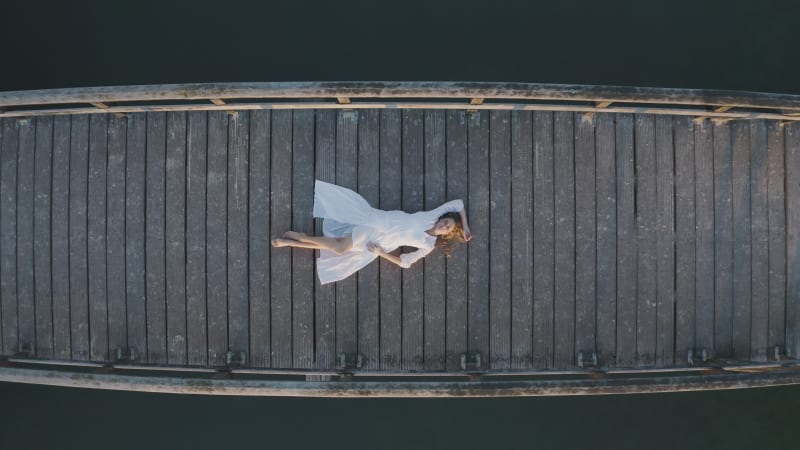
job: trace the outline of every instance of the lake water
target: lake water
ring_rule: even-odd
[[[218,2],[200,0],[192,2],[5,2],[0,8],[0,90],[130,84],[232,81],[376,80],[508,81],[599,84],[745,90],[800,94],[800,3],[788,1],[662,2],[645,1],[573,2],[403,1],[324,1]],[[658,395],[526,399],[350,400],[177,396],[54,388],[0,383],[0,449],[183,448],[404,448],[561,449],[584,448],[645,449],[800,449],[800,386],[749,390]]]

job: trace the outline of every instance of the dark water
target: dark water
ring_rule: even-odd
[[[232,81],[375,80],[506,81],[602,84],[746,90],[800,94],[800,3],[791,1],[659,2],[642,0],[599,2],[379,1],[216,1],[172,2],[164,1],[43,2],[3,1],[0,6],[0,90],[153,83]],[[800,387],[661,395],[565,398],[422,400],[341,400],[190,397],[65,389],[0,383],[0,449],[183,448],[447,448],[782,449],[800,449]]]

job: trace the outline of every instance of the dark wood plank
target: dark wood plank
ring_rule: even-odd
[[[422,370],[424,363],[424,334],[424,305],[423,301],[424,263],[418,263],[402,271],[402,369],[407,370]],[[424,206],[424,173],[423,110],[402,110],[402,209],[407,212],[414,212],[422,210]],[[337,319],[339,311],[337,304]]]
[[[786,318],[785,314],[786,298],[786,256],[787,252],[786,241],[785,178],[784,128],[777,123],[771,121],[767,126],[768,180],[769,260],[769,278],[768,347],[771,355],[777,345],[781,352],[785,352],[785,329]]]
[[[733,307],[732,352],[735,358],[748,361],[750,357],[750,331],[752,278],[751,269],[752,259],[750,230],[751,226],[750,189],[750,148],[749,123],[745,121],[733,121],[732,126],[732,194],[733,233],[733,271],[732,275],[733,295],[732,301]]]
[[[34,265],[34,232],[33,228],[34,186],[34,164],[36,137],[36,127],[33,119],[20,120],[17,177],[17,196],[16,235],[17,295],[19,338],[20,349],[31,353],[35,352],[36,344]]]
[[[107,216],[106,205],[106,192],[108,140],[108,114],[91,115],[90,126],[88,193],[88,281],[90,341],[90,358],[95,361],[107,361],[109,357],[108,334],[108,323],[106,245]]]
[[[125,351],[128,346],[127,337],[126,314],[125,243],[126,141],[127,128],[126,119],[120,116],[110,115],[108,121],[107,203],[106,262],[108,317],[108,344],[111,360],[115,360],[117,349]]]
[[[696,284],[695,273],[696,264],[695,259],[696,223],[695,216],[695,171],[694,126],[691,118],[687,117],[673,118],[674,134],[675,168],[675,335],[675,354],[674,363],[678,365],[688,364],[688,352],[694,350],[695,334],[695,288]]]
[[[69,262],[70,268],[69,283],[71,327],[72,359],[79,360],[88,360],[90,356],[89,313],[88,297],[87,238],[87,208],[89,117],[85,115],[73,116],[71,135],[69,193]]]
[[[146,182],[145,216],[146,230],[145,250],[146,270],[146,311],[147,333],[147,362],[153,364],[165,364],[167,360],[166,303],[165,254],[166,249],[165,232],[165,205],[166,113],[147,113]]]
[[[555,277],[554,240],[555,236],[554,205],[555,194],[554,165],[554,117],[552,112],[532,112],[533,169],[529,172],[533,178],[533,217],[523,217],[533,222],[532,250],[533,254],[532,307],[533,320],[532,333],[533,339],[531,365],[537,368],[553,368],[555,343],[554,339]],[[570,352],[561,361],[565,363],[571,361]],[[561,151],[566,144],[563,140],[566,136],[560,136]],[[529,280],[530,275],[524,272],[519,275]],[[519,241],[515,238],[515,246],[520,246]],[[518,264],[515,260],[514,265],[515,271]],[[526,263],[530,264],[526,259],[521,267]],[[518,229],[515,222],[514,230]]]
[[[0,119],[0,181],[2,178],[2,162],[3,140],[4,133],[6,125],[7,119]],[[5,354],[5,348],[3,344],[3,310],[2,293],[0,290],[0,353]],[[0,183],[0,198],[2,195],[2,187]],[[2,203],[1,199],[0,203]],[[0,286],[2,286],[1,282]]]
[[[292,111],[274,111],[272,115],[271,138],[271,195],[270,208],[271,236],[278,237],[291,228],[292,208]],[[291,265],[292,250],[285,248],[272,248],[270,259],[271,269],[270,281],[271,305],[271,366],[278,368],[289,368],[292,364],[292,292],[291,270],[287,270]]]
[[[635,131],[636,195],[635,207],[637,222],[637,263],[638,267],[637,280],[637,366],[652,366],[655,362],[657,327],[657,250],[656,246],[657,234],[656,230],[657,210],[657,172],[655,146],[655,118],[651,115],[635,115]]]
[[[208,362],[206,287],[206,241],[207,125],[207,112],[189,112],[187,117],[186,168],[186,289],[187,302],[186,306],[187,322],[186,326],[187,354],[187,364],[193,366],[205,366]]]
[[[656,365],[664,367],[673,365],[675,349],[675,283],[675,210],[673,120],[672,116],[656,115],[656,152],[657,202],[656,231],[657,271],[656,280],[657,300],[656,311],[657,315],[656,332]]]
[[[461,355],[467,353],[468,349],[467,324],[468,324],[467,265],[468,245],[462,245],[446,260],[446,370],[461,370]],[[467,140],[468,134],[467,113],[463,111],[446,111],[446,172],[447,176],[446,197],[450,199],[462,199],[468,206],[468,165]],[[474,217],[472,212],[467,209],[468,220]],[[381,284],[381,290],[385,289]]]
[[[694,163],[695,176],[696,243],[695,326],[695,349],[699,358],[704,350],[709,357],[714,347],[714,189],[714,166],[713,127],[711,122],[707,120],[695,123],[694,130],[695,156]]]
[[[147,343],[146,339],[145,304],[145,200],[146,114],[129,114],[127,118],[126,171],[126,220],[125,225],[126,279],[127,291],[126,302],[128,337],[128,345],[137,360],[146,361]]]
[[[166,315],[167,359],[170,365],[187,365],[187,339],[186,254],[186,163],[187,117],[185,112],[171,112],[167,114],[166,169],[166,192],[165,196],[166,214],[165,222],[166,254]]]
[[[335,368],[337,364],[336,345],[336,304],[335,283],[322,285],[316,280],[315,285],[315,312],[316,368],[321,369]],[[315,136],[315,174],[317,179],[335,184],[336,154],[336,111],[330,110],[321,110],[316,113]],[[316,235],[322,235],[322,220],[318,219],[315,224]]]
[[[554,117],[554,324],[554,367],[563,368],[572,367],[576,364],[575,341],[575,209],[574,114],[566,112],[555,112]]]
[[[249,322],[248,243],[248,206],[249,148],[250,113],[246,111],[238,111],[229,115],[227,167],[228,172],[227,205],[227,273],[228,321],[228,347],[231,352],[245,352],[245,358],[240,363],[247,366],[249,345]]]
[[[490,209],[489,132],[489,114],[486,110],[472,113],[468,117],[468,202],[467,209],[470,214],[470,225],[474,238],[468,245],[468,317],[469,349],[470,353],[480,353],[483,365],[491,364],[489,352],[490,340],[489,319],[489,286],[490,282],[489,249],[489,242],[491,238],[491,224],[489,220]]]
[[[336,145],[336,184],[352,190],[357,190],[358,180],[357,176],[358,148],[357,134],[358,130],[358,111],[337,111]],[[357,332],[357,274],[336,283],[336,354],[353,354],[357,352],[358,339]]]
[[[510,369],[511,349],[511,222],[511,116],[509,111],[490,111],[489,163],[490,175],[489,181],[490,197],[489,218],[490,222],[489,249],[490,278],[489,283],[489,298],[490,310],[489,314],[491,369]]]
[[[787,250],[786,265],[787,288],[786,311],[787,324],[786,339],[787,353],[794,358],[800,357],[800,127],[798,123],[792,123],[785,126],[785,162],[786,172],[785,176],[786,188],[786,246]]]
[[[314,252],[304,249],[292,249],[292,283],[293,311],[292,315],[293,357],[293,368],[312,368],[314,363],[314,287],[315,283],[314,262]],[[294,112],[293,123],[293,144],[292,229],[313,235],[314,165],[314,110],[300,110]]]
[[[52,201],[47,205],[51,208],[52,220],[51,228],[52,242],[51,246],[53,336],[53,358],[62,360],[71,358],[71,336],[69,290],[69,256],[68,252],[69,234],[68,226],[69,210],[69,164],[71,125],[71,116],[54,116],[53,121],[52,189]]]
[[[399,370],[402,362],[402,324],[401,295],[401,269],[391,262],[381,259],[380,263],[380,354],[382,370]],[[402,184],[401,171],[397,169],[401,167],[402,118],[399,110],[382,110],[380,117],[380,201],[379,208],[383,210],[399,210],[402,206],[401,188]]]
[[[616,190],[615,129],[614,116],[609,114],[598,114],[595,119],[596,125],[596,228],[597,250],[596,270],[597,282],[597,310],[596,349],[599,365],[604,366],[615,366],[616,338],[617,253]]]
[[[715,264],[714,281],[715,296],[714,309],[714,356],[725,358],[732,356],[733,289],[733,282],[732,277],[733,263],[732,160],[730,123],[715,123],[713,128],[714,150],[714,257]]]
[[[380,318],[379,263],[372,263],[362,269],[358,274],[358,353],[362,355],[362,368],[366,370],[378,370],[380,366]],[[374,109],[360,111],[358,135],[358,190],[371,205],[376,206],[380,203],[379,191],[380,185],[380,136],[379,111]]]
[[[270,111],[251,111],[250,122],[250,138],[249,213],[249,296],[250,342],[248,360],[253,367],[269,367],[271,350],[270,284],[270,245],[269,213],[271,208],[270,197],[270,168],[271,160],[270,133],[271,115]]]
[[[19,142],[19,120],[6,118],[3,122],[1,160],[2,166],[0,174],[0,309],[2,317],[2,355],[13,355],[19,351],[19,341],[17,291],[16,250],[16,201],[17,179],[17,154]]]
[[[637,253],[635,195],[635,186],[636,182],[633,116],[628,114],[615,115],[616,188],[617,194],[617,230],[616,234],[617,250],[617,306],[616,365],[627,368],[636,364],[636,319],[637,297]]]
[[[228,342],[227,315],[227,232],[226,228],[227,190],[228,114],[223,111],[208,112],[206,211],[206,289],[207,314],[208,364],[215,367],[224,366],[227,361]]]
[[[576,287],[575,298],[575,352],[583,352],[584,358],[589,359],[595,352],[596,294],[596,264],[597,260],[596,219],[596,166],[594,116],[580,113],[575,115],[575,206],[576,240],[575,283]]]
[[[446,278],[445,257],[442,251],[434,251],[425,258],[424,265],[424,366],[425,370],[446,370]],[[424,209],[429,210],[434,209],[448,200],[446,196],[446,122],[445,111],[437,110],[426,110],[424,120]]]
[[[531,112],[520,112],[514,111],[511,115],[511,278],[511,354],[510,367],[516,369],[530,368],[534,364],[546,367],[545,361],[551,361],[552,347],[552,327],[546,329],[550,331],[547,336],[539,335],[538,345],[534,345],[534,311],[536,300],[534,286],[535,281],[534,268],[534,180],[540,180],[546,171],[552,180],[552,120],[550,115],[550,130],[549,163],[543,161],[541,143],[537,140],[537,147],[533,146],[533,120]],[[534,349],[541,350],[549,344],[546,358],[534,353]],[[550,213],[552,216],[552,191],[550,197]],[[537,126],[537,138],[542,134]],[[537,164],[534,171],[533,161],[535,157]],[[552,325],[552,312],[548,323]],[[551,268],[547,272],[552,273],[552,261]],[[543,209],[544,205],[536,205]]]
[[[767,360],[768,350],[769,280],[769,255],[768,174],[767,135],[766,121],[761,120],[749,122],[750,172],[750,213],[752,252],[752,283],[750,343],[750,360],[763,361]]]
[[[53,358],[54,354],[53,349],[53,312],[51,266],[52,262],[51,251],[51,202],[52,158],[54,131],[53,116],[43,116],[36,118],[35,164],[34,183],[34,234],[33,238],[34,254],[35,300],[36,345],[35,352],[37,357],[45,359]]]

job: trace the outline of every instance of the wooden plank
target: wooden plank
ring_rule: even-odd
[[[787,254],[786,239],[785,180],[785,164],[784,128],[777,123],[771,121],[767,126],[768,179],[769,261],[769,289],[768,336],[767,347],[771,352],[776,346],[780,347],[780,351],[785,352],[786,296],[786,258]]]
[[[757,361],[766,361],[768,357],[769,274],[769,255],[768,176],[767,129],[765,121],[754,121],[749,123],[750,172],[750,214],[752,253],[752,283],[750,343],[750,360]]]
[[[206,225],[207,123],[207,114],[203,112],[191,112],[187,114],[186,169],[186,312],[187,316],[186,331],[187,355],[187,364],[191,366],[204,366],[208,363],[206,284]]]
[[[402,356],[401,269],[394,264],[382,259],[380,263],[380,346],[381,370],[397,370],[401,368]],[[399,110],[385,110],[380,112],[380,198],[379,208],[383,210],[398,210],[402,208],[401,186],[402,188],[401,166],[402,118]]]
[[[207,157],[206,214],[206,286],[208,357],[208,365],[215,367],[225,366],[227,360],[228,343],[227,272],[227,254],[226,250],[227,236],[226,224],[227,192],[228,113],[224,112],[210,112],[208,116]]]
[[[468,202],[467,209],[470,214],[470,225],[474,238],[468,246],[468,320],[469,352],[480,353],[484,365],[491,364],[489,352],[490,340],[489,319],[489,285],[490,281],[489,250],[489,241],[491,237],[491,224],[489,220],[490,209],[489,134],[489,114],[484,111],[469,114],[468,119]]]
[[[695,334],[695,289],[696,285],[695,272],[696,268],[695,251],[696,232],[695,225],[695,160],[694,125],[690,118],[675,118],[673,122],[674,134],[675,168],[675,351],[674,364],[683,365],[688,362],[688,352],[694,350]]]
[[[657,258],[656,292],[657,296],[656,312],[657,316],[656,366],[667,367],[673,365],[675,353],[675,210],[673,118],[669,116],[657,116],[655,120],[656,146],[657,208],[656,225],[657,240],[656,244]]]
[[[107,187],[106,273],[107,281],[108,335],[108,342],[110,361],[115,359],[117,349],[127,349],[126,302],[125,255],[125,237],[126,141],[127,127],[125,118],[111,115],[108,119],[108,138]]]
[[[293,310],[292,314],[293,368],[312,368],[314,363],[314,287],[315,283],[314,262],[314,252],[304,249],[292,249],[292,286]],[[294,111],[293,124],[293,141],[292,220],[292,229],[301,232],[313,234],[314,166],[314,124],[315,116],[313,110]]]
[[[186,252],[186,164],[187,122],[186,113],[168,113],[166,127],[166,192],[165,196],[166,214],[165,221],[166,257],[166,316],[167,360],[170,365],[186,365],[188,361],[187,354],[187,331]]]
[[[424,263],[424,354],[425,358],[424,365],[425,370],[446,370],[446,301],[447,295],[445,257],[442,251],[435,251],[427,256]],[[444,111],[425,110],[424,122],[424,209],[429,210],[434,209],[448,200],[446,196],[447,181],[446,152],[446,117]]]
[[[93,115],[90,119],[90,133],[88,171],[88,227],[88,281],[90,344],[90,359],[94,361],[109,361],[108,325],[106,241],[107,219],[106,207],[108,148],[108,115]]]
[[[54,133],[53,117],[42,117],[36,119],[35,161],[33,210],[34,218],[33,229],[34,233],[33,240],[34,250],[35,304],[36,344],[35,353],[38,358],[50,359],[54,357],[54,343],[51,265],[52,261],[51,244],[51,193],[52,171],[52,157]]]
[[[34,285],[34,251],[33,226],[34,162],[36,138],[36,127],[33,119],[20,121],[17,175],[17,191],[16,236],[17,240],[16,247],[18,323],[20,350],[34,352],[36,347],[36,337]]]
[[[576,363],[575,352],[575,210],[574,114],[558,112],[554,114],[554,293],[554,367],[559,368],[573,367]]]
[[[732,352],[735,358],[748,361],[750,357],[750,334],[752,275],[751,270],[752,263],[751,236],[750,146],[749,123],[742,121],[732,122],[732,190],[733,240],[732,305],[733,309]]]
[[[635,131],[636,197],[635,204],[637,231],[637,263],[638,267],[637,278],[637,366],[652,366],[655,362],[657,327],[657,252],[656,244],[657,196],[657,174],[655,146],[655,118],[651,115],[635,115]]]
[[[637,278],[637,255],[635,186],[636,182],[633,115],[615,115],[615,133],[617,212],[616,250],[617,256],[617,305],[616,366],[633,367],[636,362],[636,338]]]
[[[402,370],[421,370],[424,366],[424,300],[423,296],[424,264],[417,263],[402,271]],[[423,110],[403,110],[402,115],[402,209],[407,212],[414,212],[422,210],[424,206],[424,131]],[[337,319],[340,312],[337,303]]]
[[[250,114],[246,111],[239,111],[229,115],[227,165],[227,276],[228,350],[237,353],[245,352],[245,358],[239,363],[247,366],[249,345],[249,323],[248,242],[248,208],[249,146]]]
[[[336,141],[336,184],[356,191],[358,182],[357,176],[358,148],[357,134],[358,130],[358,111],[338,111],[337,116]],[[336,283],[336,355],[357,353],[358,338],[357,333],[357,276],[352,276]]]
[[[554,239],[555,235],[554,206],[555,193],[554,168],[554,115],[548,112],[536,112],[532,114],[533,167],[531,173],[533,180],[533,217],[523,217],[524,222],[530,220],[533,224],[532,248],[533,256],[532,311],[533,317],[532,335],[533,339],[531,365],[536,368],[551,368],[554,364],[554,296],[555,268]],[[521,276],[528,280],[529,275],[523,272]],[[518,207],[525,211],[524,203]],[[521,268],[525,263],[530,264],[526,257]],[[565,143],[561,140],[562,150]],[[514,230],[518,229],[515,222]],[[517,267],[516,260],[513,267]]]
[[[71,336],[69,290],[68,224],[69,210],[69,162],[71,127],[71,117],[67,116],[53,117],[52,191],[52,202],[47,206],[52,208],[52,222],[51,226],[52,244],[51,252],[52,258],[53,346],[53,358],[62,360],[71,359]]]
[[[316,369],[330,369],[337,367],[336,342],[336,295],[334,282],[323,286],[316,280],[315,285],[315,313]],[[315,129],[315,175],[317,179],[335,184],[336,154],[336,110],[317,111]],[[322,235],[322,220],[317,220],[315,224],[316,234]]]
[[[165,201],[166,115],[162,113],[148,113],[147,118],[145,219],[146,228],[145,243],[146,293],[147,351],[147,360],[149,364],[165,364],[167,360],[166,303],[165,254],[166,249],[165,232]]]
[[[732,356],[733,289],[733,282],[732,278],[733,262],[732,160],[730,123],[715,123],[713,128],[714,152],[714,256],[715,263],[714,282],[715,293],[714,312],[714,355],[722,358]]]
[[[617,307],[616,303],[617,287],[617,242],[616,237],[617,229],[616,208],[616,166],[615,153],[616,145],[614,115],[601,114],[595,117],[596,127],[596,228],[597,250],[596,260],[597,292],[597,315],[596,344],[598,364],[606,367],[615,365],[616,345],[616,323]]]
[[[19,142],[19,122],[14,119],[4,119],[2,125],[2,147],[0,157],[0,162],[2,166],[0,170],[0,316],[2,316],[2,355],[12,355],[19,351],[18,334],[18,311],[16,289],[17,284],[16,275],[16,217],[17,153]]]
[[[252,111],[250,118],[250,142],[249,210],[249,296],[250,342],[248,359],[252,367],[269,367],[271,350],[270,284],[270,244],[269,213],[271,208],[270,197],[270,166],[271,162],[270,131],[271,116],[269,111]]]
[[[145,300],[146,296],[145,265],[145,184],[146,168],[145,164],[146,150],[146,116],[142,114],[127,115],[126,174],[126,218],[125,225],[126,281],[127,289],[126,302],[128,337],[128,347],[136,353],[136,358],[141,361],[146,361],[147,341]]]
[[[292,210],[292,111],[276,111],[272,113],[271,138],[271,194],[270,211],[271,236],[278,237],[291,228]],[[291,250],[284,248],[272,248],[270,260],[271,266],[270,282],[271,304],[271,367],[288,368],[292,366],[292,285],[290,268],[292,255]]]
[[[695,350],[699,357],[704,350],[709,357],[714,347],[714,235],[714,165],[713,126],[709,120],[694,124],[694,133],[695,155],[694,163],[695,177],[696,245],[695,324]]]
[[[534,365],[547,367],[546,362],[551,362],[552,346],[552,327],[546,327],[541,331],[550,333],[537,335],[538,341],[534,342],[534,310],[537,300],[534,289],[536,277],[539,273],[534,271],[535,246],[534,227],[534,202],[541,199],[534,196],[534,182],[540,183],[542,178],[548,176],[552,180],[552,115],[547,115],[550,121],[549,134],[549,164],[541,157],[545,150],[538,139],[536,148],[533,145],[533,118],[530,112],[511,112],[511,119],[511,277],[510,283],[511,293],[511,354],[510,367],[514,369],[530,368]],[[551,187],[549,211],[552,217],[552,189]],[[550,350],[536,355],[533,350],[545,350],[545,346]],[[540,271],[552,274],[552,261],[549,270]],[[540,129],[537,125],[537,139],[541,134]],[[544,205],[538,204],[538,208],[545,209]],[[535,171],[533,165],[534,157],[536,162]],[[547,223],[552,228],[552,219]],[[548,324],[552,324],[552,313]],[[549,299],[552,303],[552,292]]]
[[[507,369],[511,366],[511,252],[511,113],[506,111],[490,111],[489,116],[489,167],[490,175],[489,182],[490,196],[489,219],[490,228],[489,243],[489,261],[490,267],[489,290],[489,299],[490,309],[489,316],[491,369]]]
[[[575,280],[576,291],[575,318],[575,353],[582,352],[586,360],[596,353],[595,347],[597,286],[596,281],[597,244],[596,235],[596,174],[595,129],[593,116],[582,114],[575,114],[575,221],[576,225]]]
[[[358,327],[358,353],[362,355],[362,370],[376,370],[380,368],[380,318],[379,263],[371,263],[358,273],[358,303],[357,307]],[[359,113],[358,144],[358,190],[371,205],[376,206],[380,203],[379,189],[380,185],[380,112],[376,110],[364,110]],[[442,324],[442,333],[444,333],[444,324]]]
[[[787,294],[786,303],[786,314],[787,322],[786,339],[787,353],[794,358],[800,357],[800,203],[800,126],[796,123],[785,126],[786,202],[786,246],[787,250],[786,265],[786,290]]]
[[[452,371],[461,369],[460,356],[468,351],[467,345],[468,339],[467,329],[468,321],[467,266],[468,245],[461,245],[446,261],[446,369]],[[468,133],[467,116],[464,111],[447,111],[446,116],[446,198],[451,199],[462,199],[468,206],[468,166],[467,141]],[[467,210],[468,221],[474,216],[471,210]],[[382,292],[385,287],[381,284]]]
[[[71,135],[70,156],[69,201],[69,261],[70,269],[69,282],[71,327],[72,359],[79,360],[89,360],[90,345],[88,305],[87,234],[87,194],[89,122],[89,116],[73,116]]]

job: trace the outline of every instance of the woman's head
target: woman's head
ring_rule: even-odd
[[[434,234],[437,235],[436,247],[441,248],[446,256],[450,256],[460,243],[465,242],[463,235],[463,230],[460,213],[451,212],[440,216],[434,226]]]

